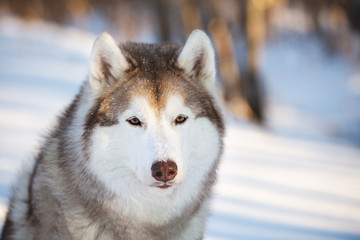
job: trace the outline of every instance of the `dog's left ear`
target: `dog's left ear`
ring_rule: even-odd
[[[95,98],[99,96],[111,85],[120,79],[126,70],[129,66],[129,64],[119,48],[113,39],[108,33],[104,32],[98,36],[94,43],[90,58],[90,74],[89,78],[91,87],[93,91]]]
[[[187,40],[177,60],[178,66],[185,70],[186,74],[193,80],[201,81],[207,89],[211,92],[213,92],[215,83],[216,76],[215,61],[215,56],[213,48],[210,40],[206,33],[200,30],[194,30],[190,35]]]

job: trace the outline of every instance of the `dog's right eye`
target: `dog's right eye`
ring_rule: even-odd
[[[184,123],[187,119],[188,117],[184,115],[180,114],[180,116],[179,114],[175,120],[175,123],[176,125]]]
[[[132,125],[136,126],[140,126],[140,127],[142,126],[142,122],[136,117],[132,117],[128,119],[127,118],[127,122]]]

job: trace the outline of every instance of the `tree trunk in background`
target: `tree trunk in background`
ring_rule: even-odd
[[[242,80],[242,84],[243,94],[246,100],[250,107],[252,116],[250,117],[260,122],[264,121],[263,91],[260,84],[259,73],[259,62],[259,53],[263,45],[266,35],[266,9],[267,1],[249,0],[246,3],[246,10],[245,8],[246,16],[246,37],[248,53],[247,58],[248,68],[248,72],[243,76]]]
[[[200,13],[198,7],[197,1],[191,0],[181,0],[183,1],[179,1],[179,5],[184,26],[185,32],[187,36],[195,29],[201,29],[202,27]]]
[[[169,16],[169,8],[168,6],[169,2],[167,1],[155,1],[157,14],[158,18],[160,35],[160,41],[163,42],[170,41],[171,39],[171,34]]]
[[[224,99],[230,111],[234,113],[235,116],[242,119],[248,117],[249,108],[242,95],[241,86],[240,71],[238,66],[234,44],[231,34],[226,22],[221,18],[217,18],[210,21],[209,28],[213,38],[218,59],[220,73],[221,75],[223,86]]]
[[[345,12],[351,26],[359,33],[360,33],[360,1],[358,0],[349,0],[347,1],[340,1],[339,0],[338,5],[343,8]]]

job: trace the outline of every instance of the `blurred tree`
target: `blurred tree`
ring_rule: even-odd
[[[196,0],[181,0],[183,1],[178,1],[184,26],[186,35],[188,35],[195,29],[201,29],[202,27],[199,9],[198,8],[198,1]]]
[[[171,39],[171,27],[170,22],[169,11],[170,9],[168,5],[170,4],[169,1],[155,1],[157,16],[158,14],[158,19],[160,31],[160,36],[161,34],[160,40],[163,41],[170,41]]]
[[[263,96],[262,98],[263,93],[260,89],[259,70],[260,68],[259,53],[265,40],[266,34],[266,19],[265,17],[267,5],[267,1],[249,0],[246,3],[245,13],[246,19],[245,23],[246,35],[248,54],[247,58],[248,66],[248,70],[247,74],[243,79],[243,90],[245,98],[250,106],[252,110],[253,114],[253,118],[259,121],[263,121]]]
[[[235,48],[236,42],[240,40],[235,38],[231,30],[231,26],[234,28],[245,28],[248,21],[247,16],[251,16],[247,12],[247,1],[241,1],[240,4],[236,1],[227,2],[228,6],[223,2],[214,0],[212,3],[215,10],[214,16],[209,25],[209,29],[213,37],[219,61],[219,68],[223,84],[224,99],[227,103],[229,108],[237,117],[242,119],[247,118],[253,119],[259,122],[263,121],[263,108],[261,95],[258,77],[257,79],[259,69],[256,64],[257,58],[257,51],[256,47],[260,47],[254,42],[259,38],[247,38],[248,34],[243,33],[248,42],[253,48],[248,50],[248,54],[242,55],[246,57],[247,66],[253,66],[252,70],[240,71],[240,65],[237,58],[243,56],[236,52]],[[241,24],[237,22],[242,15]]]
[[[214,40],[215,47],[217,52],[217,56],[219,60],[219,67],[220,73],[223,83],[223,87],[224,99],[228,104],[229,110],[233,112],[236,116],[242,119],[247,117],[251,111],[248,105],[244,99],[242,94],[241,77],[239,66],[237,62],[235,48],[232,36],[228,27],[225,21],[220,18],[216,18],[211,21],[209,27]]]

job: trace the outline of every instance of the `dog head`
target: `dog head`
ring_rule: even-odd
[[[92,50],[90,64],[90,97],[93,104],[86,118],[84,138],[87,146],[88,157],[92,171],[114,192],[121,192],[123,188],[118,186],[125,184],[129,187],[139,185],[158,190],[173,189],[179,185],[199,183],[216,164],[219,158],[222,146],[223,122],[217,107],[215,92],[215,67],[214,52],[209,39],[203,31],[196,30],[189,37],[184,47],[176,44],[155,44],[125,43],[117,46],[112,38],[106,32],[99,36],[95,42]]]

